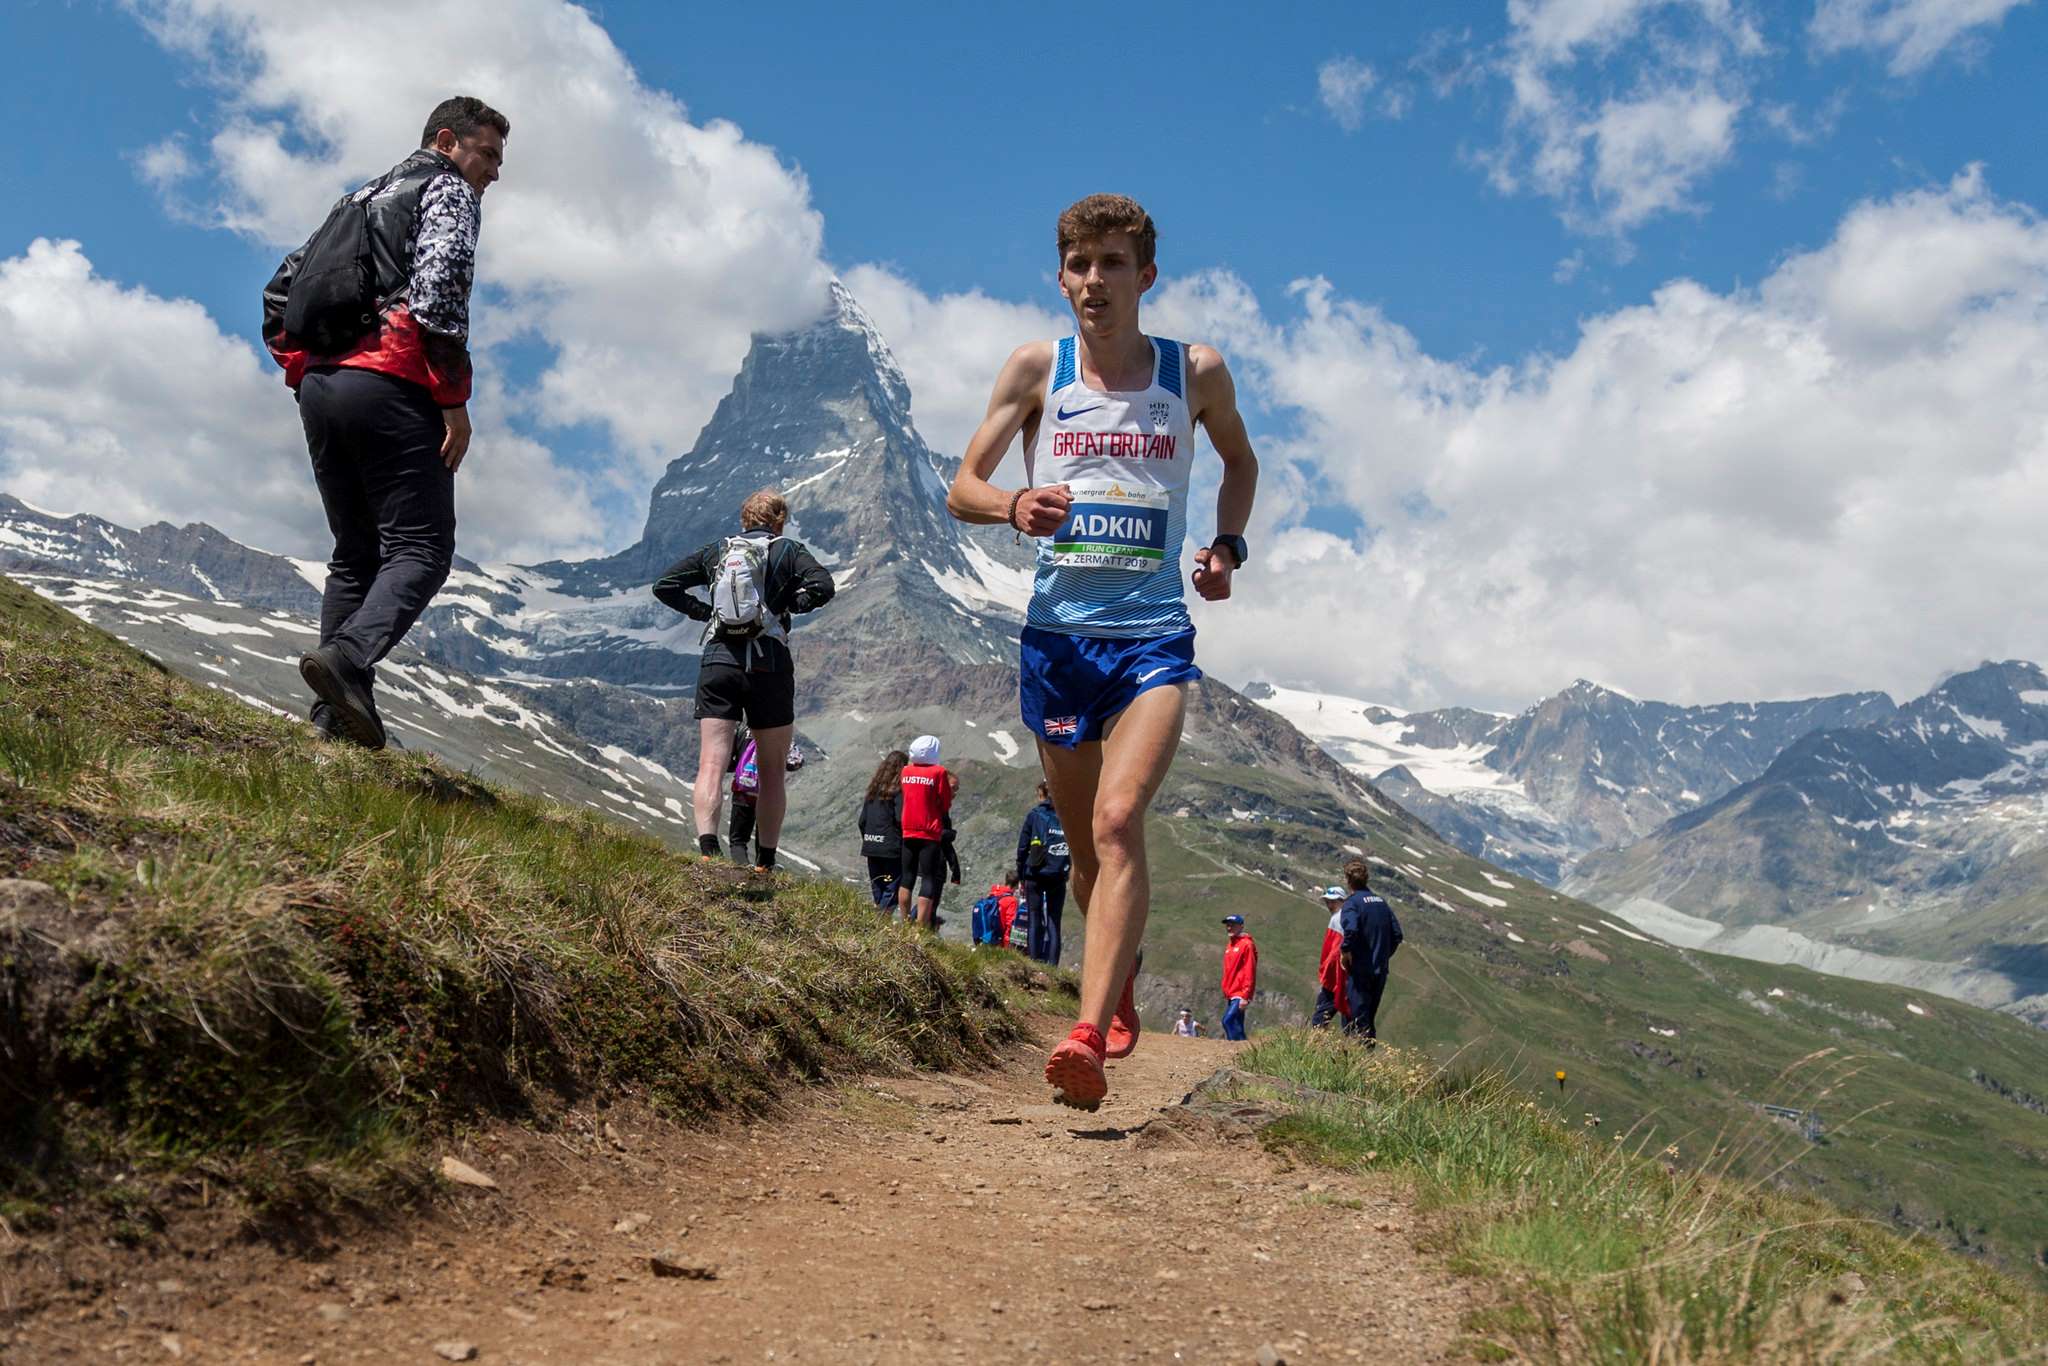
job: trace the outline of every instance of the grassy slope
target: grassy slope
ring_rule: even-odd
[[[1330,1037],[1292,1033],[1271,1037],[1245,1055],[1245,1066],[1284,1084],[1247,1076],[1234,1085],[1242,1100],[1277,1094],[1291,1112],[1263,1131],[1269,1147],[1340,1169],[1396,1173],[1414,1182],[1434,1216],[1431,1235],[1462,1269],[1486,1276],[1500,1300],[1468,1321],[1471,1354],[1480,1359],[1706,1362],[1789,1362],[2041,1360],[2048,1331],[2048,1298],[2008,1277],[1867,1220],[1847,1219],[1820,1201],[1726,1176],[1732,1157],[1715,1162],[1707,1172],[1682,1168],[1641,1135],[1619,1143],[1536,1107],[1509,1076],[1488,1068],[1442,1068],[1424,1054],[1388,1048],[1373,1053]]]
[[[1165,798],[1151,827],[1156,873],[1146,967],[1171,983],[1146,1002],[1155,1009],[1186,998],[1213,1024],[1218,1008],[1219,914],[1242,911],[1261,946],[1261,999],[1252,1012],[1253,1030],[1304,1017],[1326,917],[1308,890],[1335,877],[1340,841],[1365,848],[1408,933],[1380,1019],[1385,1037],[1515,1076],[1524,1094],[1576,1125],[1595,1115],[1605,1133],[1629,1129],[1697,1164],[1723,1148],[1738,1152],[1737,1170],[1754,1177],[1793,1159],[1782,1181],[2042,1275],[2048,1264],[2048,1119],[1975,1082],[1973,1072],[2041,1095],[2029,1079],[2048,1077],[2048,1033],[2006,1016],[1903,990],[1646,943],[1624,936],[1595,909],[1518,878],[1489,882],[1487,865],[1413,833],[1175,817]],[[1753,1109],[1762,1100],[1818,1109],[1828,1131],[1813,1145]],[[1197,768],[1201,782],[1250,789],[1273,775]],[[1247,875],[1218,876],[1230,867],[1289,876],[1299,893]],[[1485,907],[1446,885],[1451,883],[1506,903]],[[1605,956],[1604,964],[1563,948],[1576,940]],[[1568,1072],[1562,1093],[1551,1074]]]
[[[750,883],[603,820],[457,776],[414,754],[368,754],[315,742],[308,731],[181,680],[14,584],[0,578],[0,876],[34,879],[55,892],[0,897],[0,1213],[27,1222],[75,1191],[101,1200],[153,1184],[92,1179],[116,1167],[164,1180],[195,1172],[277,1205],[389,1196],[418,1174],[420,1137],[488,1113],[538,1116],[596,1094],[631,1092],[682,1115],[765,1104],[783,1082],[864,1068],[954,1064],[983,1058],[1018,1029],[1006,1001],[1051,985],[1012,955],[967,955],[883,926],[843,887]]]

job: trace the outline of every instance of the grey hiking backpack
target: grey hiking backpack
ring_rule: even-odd
[[[728,538],[711,585],[712,614],[706,634],[737,640],[751,640],[769,629],[774,617],[766,601],[767,570],[770,550],[782,537],[759,538],[742,534]]]

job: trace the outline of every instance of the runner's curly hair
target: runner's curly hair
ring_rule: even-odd
[[[1137,201],[1123,195],[1102,193],[1088,196],[1076,202],[1059,215],[1057,226],[1057,249],[1062,260],[1069,248],[1079,242],[1099,240],[1114,232],[1128,232],[1134,240],[1139,269],[1154,264],[1158,232],[1152,219]]]
[[[865,800],[872,801],[892,798],[900,791],[902,770],[909,762],[909,756],[903,750],[893,750],[882,758],[868,785]]]

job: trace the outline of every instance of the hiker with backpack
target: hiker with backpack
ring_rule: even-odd
[[[902,876],[902,820],[903,812],[902,771],[910,761],[907,752],[894,749],[881,759],[867,787],[859,819],[863,856],[867,865],[871,894],[876,908],[888,916],[897,910],[897,892]]]
[[[1071,864],[1067,839],[1045,781],[1037,783],[1038,803],[1024,819],[1018,840],[1017,867],[1022,878],[1020,916],[1026,930],[1021,947],[1036,961],[1057,966],[1061,952],[1061,922]]]
[[[373,698],[374,668],[405,636],[447,580],[455,547],[455,477],[471,441],[469,311],[483,194],[499,177],[510,122],[475,96],[456,96],[439,103],[427,118],[419,147],[385,174],[341,198],[307,242],[285,258],[263,290],[263,339],[295,395],[315,480],[334,543],[323,588],[318,646],[299,659],[300,674],[315,696],[310,719],[320,734],[375,750],[386,746],[386,730]]]
[[[718,817],[738,725],[743,719],[752,731],[757,766],[755,870],[773,872],[786,806],[785,766],[793,739],[795,670],[787,639],[793,615],[811,612],[829,602],[836,589],[831,575],[800,542],[782,536],[789,509],[779,492],[760,489],[742,502],[739,533],[709,544],[674,564],[652,589],[661,603],[705,625],[694,709],[700,728],[700,759],[692,803],[701,854],[719,857]],[[709,602],[687,590],[706,587]]]
[[[757,823],[757,804],[759,788],[758,747],[743,721],[735,733],[736,750],[732,762],[731,795],[732,807],[728,832],[728,853],[734,863],[744,866],[751,864],[750,849]],[[805,761],[801,747],[792,740],[783,767],[786,774],[801,770]]]

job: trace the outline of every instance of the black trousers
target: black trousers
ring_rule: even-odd
[[[1334,993],[1327,987],[1321,987],[1315,1001],[1309,1027],[1320,1028],[1325,1026],[1339,1013]]]
[[[1037,961],[1057,966],[1062,952],[1061,925],[1067,890],[1067,878],[1023,879],[1019,912],[1028,916],[1028,956]]]
[[[454,475],[440,457],[446,422],[424,387],[375,372],[338,366],[309,369],[299,388],[299,406],[313,469],[334,542],[322,603],[321,643],[337,645],[350,662],[366,671],[398,645],[444,583],[451,567],[455,540]]]
[[[733,862],[744,864],[752,862],[750,851],[756,824],[757,808],[755,803],[732,795],[728,837],[729,854]]]
[[[1346,985],[1351,1017],[1343,1026],[1345,1033],[1376,1040],[1376,1016],[1387,982],[1387,974],[1355,974],[1347,976]]]

